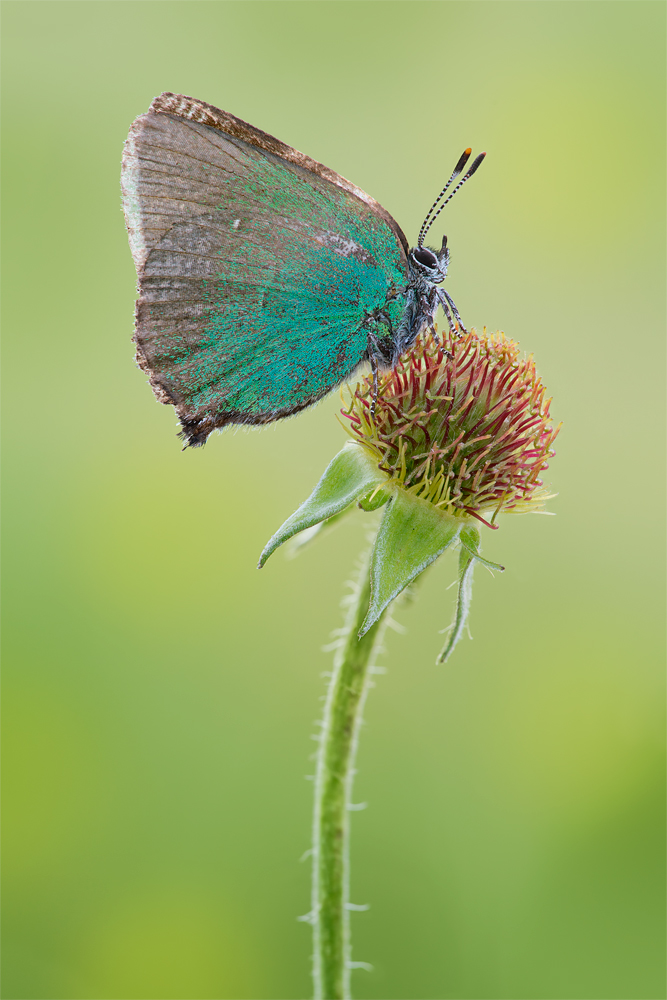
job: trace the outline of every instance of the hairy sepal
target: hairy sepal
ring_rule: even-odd
[[[361,638],[380,617],[391,602],[455,541],[466,522],[461,518],[446,514],[427,501],[418,498],[399,486],[386,508],[375,543],[371,563],[371,599],[368,613],[359,633]]]
[[[479,551],[481,539],[479,530],[473,525],[465,525],[460,534],[460,543],[457,602],[454,622],[450,628],[449,638],[435,663],[441,663],[446,662],[462,635],[469,615],[472,598],[472,585],[474,564],[477,560],[491,569],[503,571],[505,567],[482,558]]]
[[[378,469],[377,462],[365,448],[355,443],[349,443],[332,460],[311,495],[281,527],[270,540],[262,553],[258,564],[260,569],[269,557],[279,546],[298,533],[335,517],[373,490],[388,483],[387,476]]]
[[[484,558],[480,555],[479,548],[481,539],[479,531],[476,527],[471,525],[463,529],[461,533],[460,539],[462,547],[466,548],[470,555],[489,569],[504,572],[505,567],[499,564],[490,561]]]

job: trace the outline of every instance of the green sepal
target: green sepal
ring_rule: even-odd
[[[401,488],[397,488],[385,511],[378,533],[371,560],[371,599],[368,613],[359,633],[360,638],[376,622],[390,603],[457,539],[463,523],[461,519],[440,511],[429,502],[418,498]]]
[[[470,526],[463,529],[461,533],[460,539],[462,546],[466,547],[470,555],[479,561],[488,568],[501,572],[505,572],[505,567],[501,565],[485,559],[479,554],[480,535],[479,531],[474,526]]]
[[[471,551],[469,543],[461,544],[459,556],[458,589],[455,618],[447,641],[436,661],[437,664],[446,662],[461,637],[466,624],[470,609],[472,596],[472,581],[474,565],[476,557]],[[475,527],[469,530],[477,536],[477,542],[473,542],[475,551],[479,544],[479,533]],[[472,542],[474,540],[468,536]]]
[[[473,525],[468,524],[461,530],[460,537],[461,547],[459,556],[458,589],[455,619],[448,639],[436,662],[441,664],[447,660],[461,637],[466,624],[470,609],[472,596],[472,583],[474,564],[476,560],[491,568],[503,572],[504,566],[489,561],[481,557],[479,550],[481,538],[479,530]]]
[[[353,504],[350,504],[337,514],[304,530],[290,540],[290,544],[287,551],[290,558],[295,557],[316,538],[318,538],[327,533],[332,529],[355,508]]]
[[[391,492],[377,487],[366,495],[361,497],[358,501],[358,507],[367,512],[372,512],[378,509],[386,503],[391,497]]]
[[[388,478],[378,468],[377,463],[365,448],[354,443],[349,443],[332,460],[311,495],[281,527],[268,543],[261,555],[258,565],[260,569],[275,549],[297,533],[335,516],[378,485],[387,484]]]

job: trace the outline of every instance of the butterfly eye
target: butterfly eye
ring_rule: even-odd
[[[432,269],[436,268],[437,264],[437,259],[434,253],[427,249],[423,248],[420,248],[413,250],[411,256],[415,261],[425,267]]]

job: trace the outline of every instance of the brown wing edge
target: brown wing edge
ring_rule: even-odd
[[[365,204],[392,229],[407,255],[409,251],[409,245],[405,235],[395,219],[374,199],[361,189],[329,168],[279,140],[231,114],[199,100],[187,96],[164,92],[152,101],[148,112],[166,113],[207,125],[297,165],[311,172],[353,195]]]
[[[177,406],[176,409],[182,428],[178,436],[185,442],[184,447],[199,447],[204,445],[212,431],[222,429],[229,425],[259,426],[292,416],[313,405],[329,393],[325,391],[320,394],[312,397],[294,406],[252,415],[235,410],[223,411],[216,414],[209,413],[193,416],[189,416],[185,407]]]
[[[185,442],[184,447],[202,447],[211,433],[230,425],[260,426],[291,416],[313,405],[329,394],[327,390],[313,396],[297,405],[257,414],[250,414],[235,410],[225,410],[217,412],[205,411],[194,411],[174,397],[165,386],[155,375],[138,341],[139,315],[140,302],[137,302],[135,333],[133,338],[136,348],[135,358],[137,365],[148,377],[149,383],[158,402],[174,407],[182,428],[178,436]]]

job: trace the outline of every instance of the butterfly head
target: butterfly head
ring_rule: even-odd
[[[444,235],[441,248],[439,252],[432,248],[419,245],[410,250],[409,257],[412,267],[421,278],[429,284],[440,284],[446,278],[449,259],[449,251],[447,247],[447,237]]]

